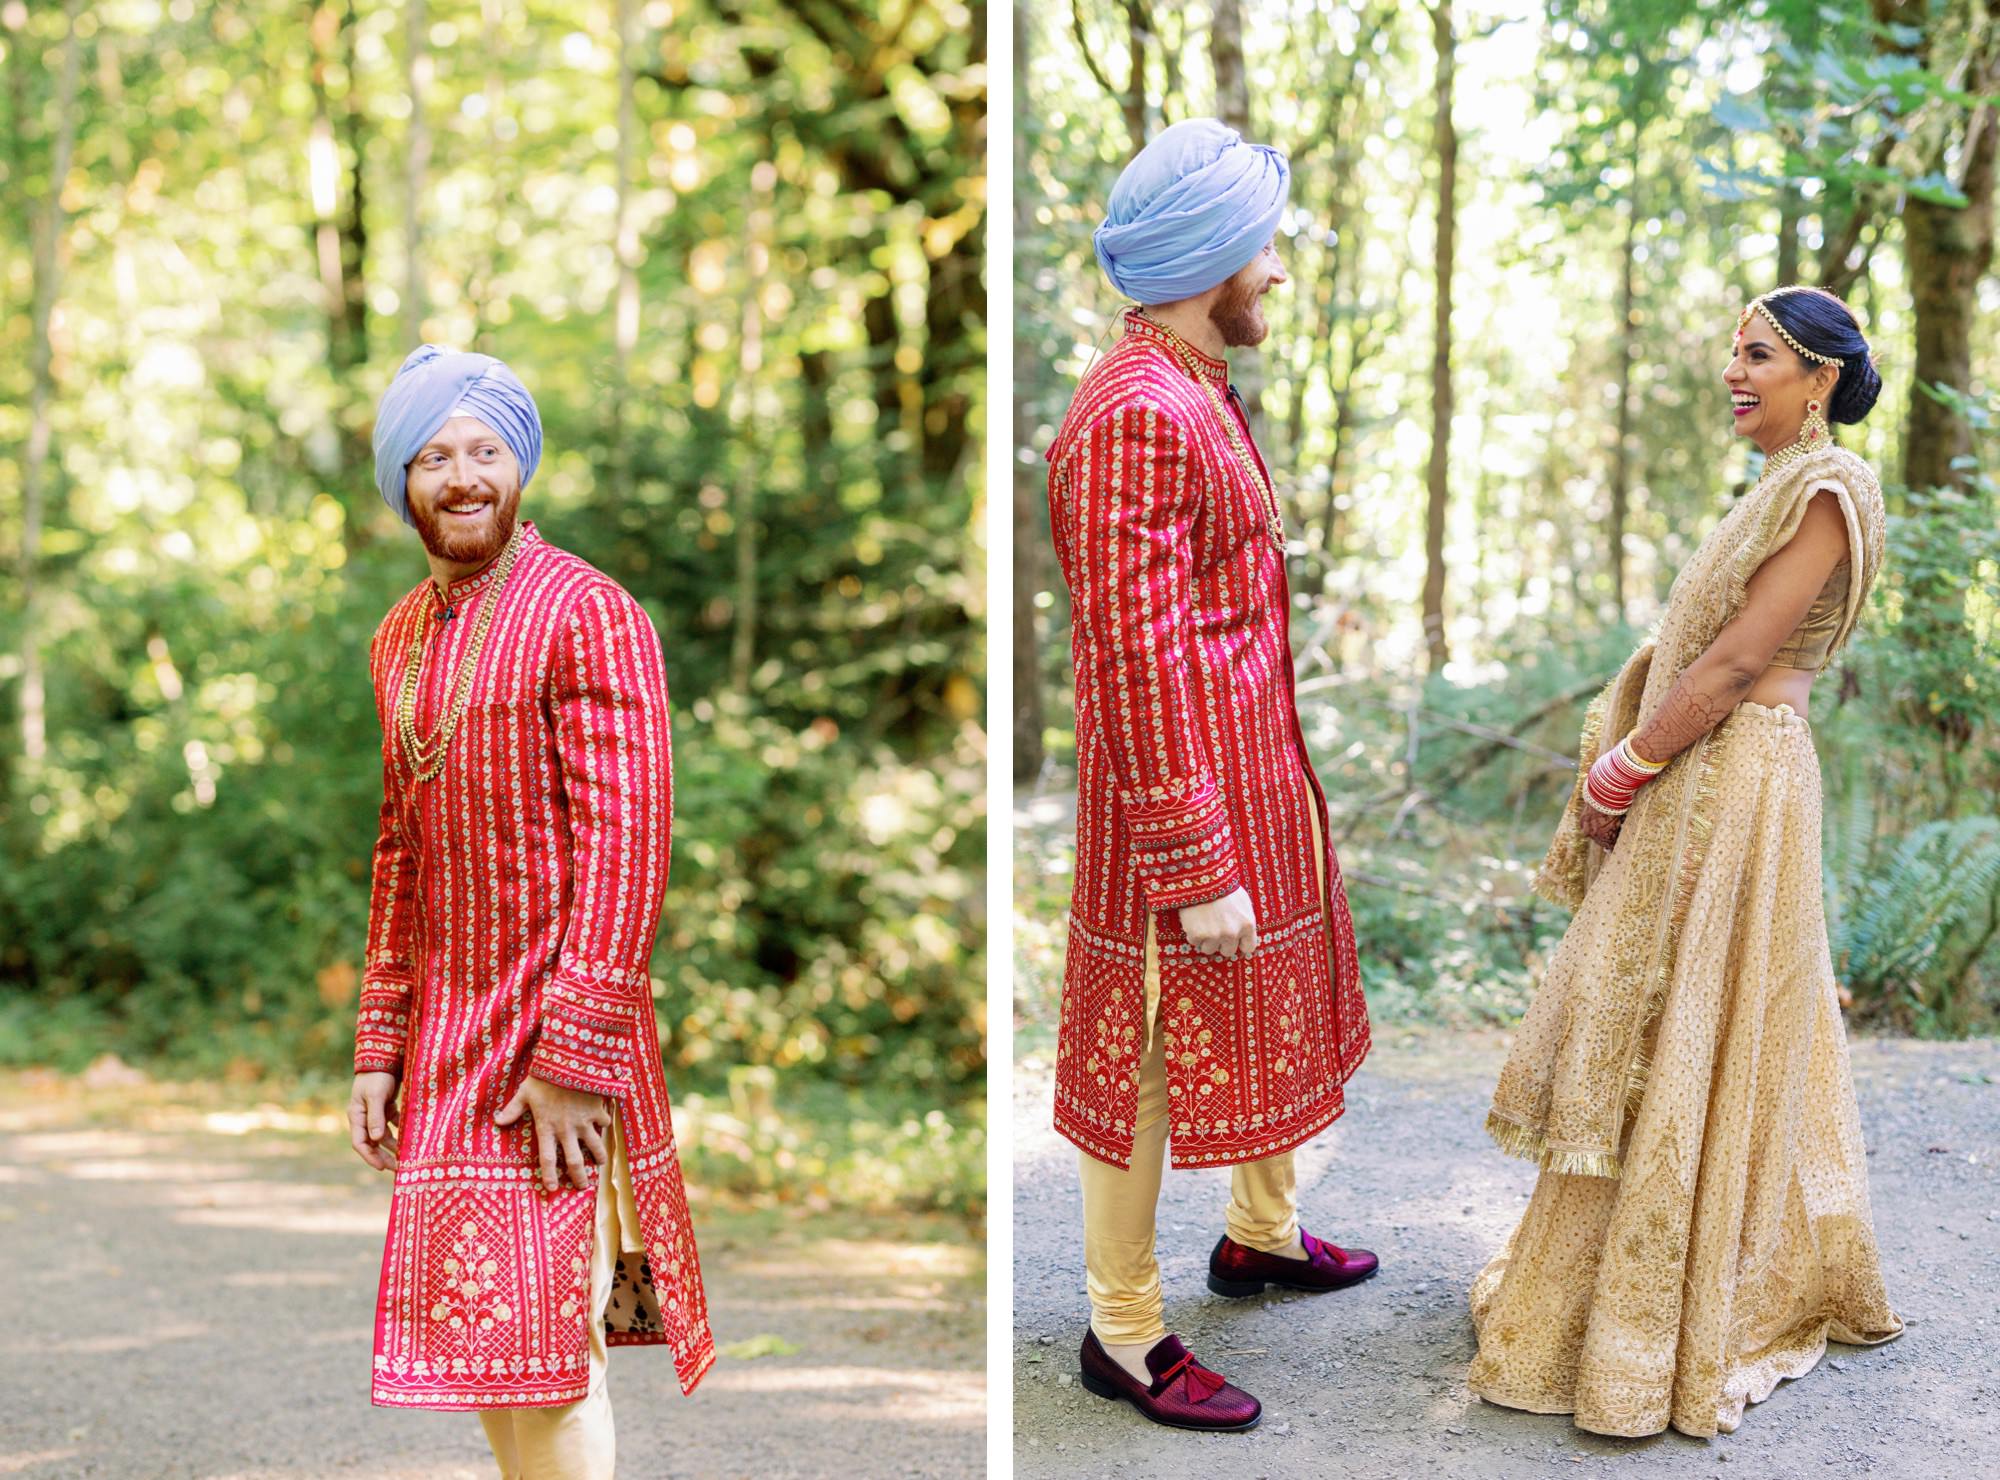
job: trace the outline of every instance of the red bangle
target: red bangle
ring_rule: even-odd
[[[1622,815],[1629,809],[1639,789],[1665,769],[1664,764],[1653,766],[1638,760],[1630,751],[1629,737],[1598,758],[1586,775],[1584,793],[1593,808],[1608,815]]]

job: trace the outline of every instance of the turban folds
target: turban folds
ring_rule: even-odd
[[[1273,237],[1288,198],[1289,170],[1285,155],[1273,147],[1245,143],[1236,131],[1213,119],[1190,119],[1163,130],[1125,167],[1111,193],[1106,217],[1093,236],[1098,261],[1116,289],[1143,304],[1161,304],[1195,296],[1223,282],[1250,263]]]
[[[453,352],[433,344],[423,344],[407,357],[378,406],[373,435],[376,480],[383,499],[406,524],[411,524],[406,487],[406,467],[442,425],[453,415],[473,415],[490,427],[511,450],[521,468],[521,484],[524,489],[537,468],[543,439],[539,412],[529,391],[503,362],[486,354]]]

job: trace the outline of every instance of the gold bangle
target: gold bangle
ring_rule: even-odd
[[[1665,769],[1670,761],[1653,762],[1646,759],[1638,752],[1633,742],[1638,732],[1636,729],[1622,742],[1628,759],[1639,769],[1655,774]]]

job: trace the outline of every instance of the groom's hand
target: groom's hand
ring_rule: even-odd
[[[401,1117],[396,1101],[399,1076],[393,1072],[358,1072],[354,1077],[348,1108],[351,1144],[359,1156],[377,1171],[394,1171],[397,1165],[398,1140],[396,1127]]]
[[[611,1108],[602,1096],[570,1089],[529,1076],[495,1117],[495,1123],[504,1127],[518,1121],[524,1112],[531,1117],[537,1140],[539,1167],[544,1188],[551,1193],[557,1190],[565,1173],[574,1187],[586,1188],[590,1185],[586,1165],[608,1165],[605,1137],[610,1126]]]
[[[1181,908],[1178,912],[1180,923],[1189,942],[1198,953],[1233,960],[1253,954],[1258,942],[1257,925],[1253,906],[1247,891],[1240,887],[1220,899]]]

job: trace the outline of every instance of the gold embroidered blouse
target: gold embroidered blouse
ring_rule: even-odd
[[[1835,567],[1805,617],[1770,660],[1770,665],[1816,672],[1825,666],[1844,621],[1851,581],[1851,559],[1843,558]]]

